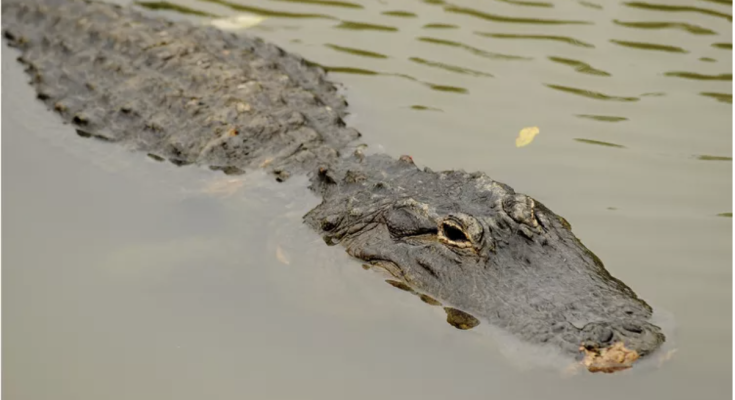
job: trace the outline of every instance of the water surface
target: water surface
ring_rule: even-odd
[[[302,214],[319,202],[298,177],[281,186],[256,173],[234,178],[196,167],[180,168],[77,135],[36,101],[13,51],[3,46],[3,170],[5,251],[3,255],[3,394],[10,399],[246,398],[267,399],[415,398],[604,399],[636,398],[731,399],[732,197],[732,7],[730,1],[487,1],[178,0],[144,3],[149,13],[200,23],[244,13],[265,18],[247,30],[329,69],[333,79],[345,84],[352,114],[348,122],[362,131],[366,143],[394,155],[409,154],[420,164],[436,169],[480,170],[536,198],[570,221],[577,235],[604,261],[609,270],[653,305],[666,328],[671,359],[660,364],[656,358],[622,374],[568,376],[521,351],[485,327],[464,333],[443,322],[442,312],[386,284],[335,247],[329,247],[299,222]],[[541,132],[525,147],[514,146],[519,130],[537,125]]]

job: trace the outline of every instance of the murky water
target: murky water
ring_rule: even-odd
[[[300,216],[318,202],[298,177],[281,186],[255,173],[236,180],[201,168],[179,168],[118,147],[80,138],[35,100],[12,50],[3,47],[2,98],[4,219],[3,290],[3,394],[9,399],[176,399],[227,398],[280,399],[402,398],[615,399],[625,398],[714,399],[731,397],[732,204],[732,9],[729,0],[630,2],[520,0],[472,1],[291,0],[180,0],[168,3],[145,3],[167,17],[201,22],[246,13],[266,18],[248,30],[331,70],[334,79],[345,84],[353,114],[349,122],[363,133],[366,142],[393,155],[411,154],[418,163],[438,169],[480,170],[538,199],[569,220],[580,238],[604,260],[609,270],[653,305],[667,330],[669,361],[653,359],[621,374],[567,376],[515,348],[518,343],[497,337],[486,327],[463,333],[443,322],[442,312],[382,282],[337,248],[330,248],[300,223]],[[514,144],[519,130],[538,125],[541,133],[523,148]]]

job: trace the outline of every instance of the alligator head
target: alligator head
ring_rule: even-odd
[[[335,167],[321,169],[312,179],[312,187],[324,196],[323,202],[305,216],[306,222],[322,233],[328,244],[342,244],[350,255],[382,268],[417,291],[425,293],[501,328],[527,342],[553,345],[569,353],[587,353],[593,359],[614,346],[623,348],[635,358],[646,355],[660,346],[665,340],[660,328],[650,323],[652,309],[621,281],[611,276],[598,258],[576,238],[567,222],[540,203],[481,173],[467,173],[459,171],[434,172],[417,168],[410,157],[404,156],[397,160],[384,156],[357,156]]]

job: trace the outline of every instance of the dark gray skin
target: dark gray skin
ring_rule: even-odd
[[[460,171],[434,172],[417,168],[409,156],[398,160],[382,155],[366,157],[359,154],[333,168],[323,168],[313,179],[312,187],[324,197],[323,203],[307,214],[305,220],[312,227],[323,232],[325,241],[330,244],[342,244],[350,255],[382,268],[408,285],[504,329],[531,343],[550,343],[570,353],[577,353],[581,345],[602,349],[620,340],[640,355],[646,355],[660,346],[665,339],[660,329],[648,322],[653,310],[627,286],[609,274],[600,260],[577,239],[568,223],[539,202],[481,173],[470,174]]]
[[[120,143],[181,165],[198,164],[232,173],[264,167],[280,181],[295,173],[311,173],[313,189],[324,201],[305,216],[306,223],[321,233],[329,244],[342,244],[350,255],[381,268],[411,288],[501,328],[532,344],[549,344],[571,354],[579,354],[580,346],[601,350],[619,341],[642,357],[658,348],[666,340],[660,329],[649,322],[653,310],[626,285],[609,274],[600,260],[575,237],[568,223],[539,202],[479,173],[422,171],[406,156],[396,160],[384,155],[364,156],[354,145],[359,133],[343,124],[347,104],[321,69],[262,40],[184,23],[174,23],[141,15],[135,10],[80,0],[3,0],[3,32],[10,45],[19,49],[39,98],[82,135]],[[456,326],[474,325],[470,316]]]

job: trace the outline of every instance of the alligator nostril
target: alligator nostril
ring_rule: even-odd
[[[641,326],[632,324],[630,323],[624,323],[622,327],[626,330],[633,333],[641,333],[643,332],[643,328]]]
[[[613,338],[613,333],[612,329],[608,327],[603,327],[600,331],[598,335],[598,340],[599,338],[600,343],[605,343],[610,342]]]

